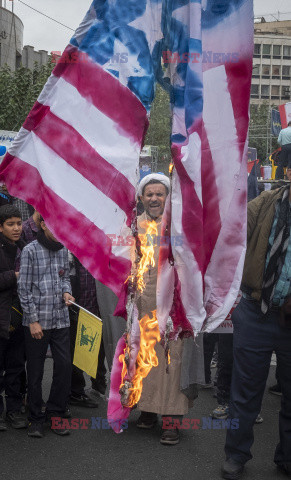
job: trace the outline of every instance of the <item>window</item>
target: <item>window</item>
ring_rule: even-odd
[[[288,66],[284,65],[282,68],[282,76],[285,76],[290,77],[290,66]]]
[[[265,97],[269,97],[269,92],[270,90],[269,85],[261,85],[261,95]]]
[[[260,72],[260,65],[253,65],[253,76],[259,76]]]
[[[283,56],[286,57],[291,57],[291,46],[284,46],[283,49]]]
[[[278,65],[273,65],[272,70],[272,75],[275,76],[280,76],[280,66]]]
[[[282,98],[287,99],[291,98],[290,97],[290,87],[288,86],[282,86]]]
[[[278,57],[282,56],[281,55],[281,45],[273,45],[273,56]]]
[[[263,65],[262,68],[262,75],[265,76],[269,76],[270,74],[270,66],[268,65]]]
[[[271,51],[271,45],[269,44],[264,44],[263,47],[263,55],[270,55]]]
[[[274,96],[279,96],[280,94],[280,89],[279,85],[272,85],[271,91],[271,95]]]
[[[255,44],[254,47],[254,54],[256,55],[260,55],[261,51],[261,44]]]
[[[251,95],[259,95],[259,85],[251,85]]]

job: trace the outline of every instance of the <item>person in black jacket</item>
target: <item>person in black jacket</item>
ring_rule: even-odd
[[[27,423],[25,418],[20,413],[22,403],[21,386],[21,377],[23,374],[25,366],[24,340],[23,331],[21,323],[21,313],[17,293],[17,280],[19,273],[15,271],[15,265],[18,249],[22,250],[25,244],[20,238],[22,230],[22,223],[20,211],[14,206],[8,204],[0,207],[0,431],[5,431],[7,427],[6,423],[2,416],[4,410],[3,399],[1,393],[5,390],[6,400],[6,421],[10,423],[13,428],[25,428]]]

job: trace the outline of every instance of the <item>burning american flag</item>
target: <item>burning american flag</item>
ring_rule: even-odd
[[[94,0],[87,14],[58,63],[0,167],[0,181],[5,182],[11,194],[21,198],[34,206],[43,216],[52,231],[97,279],[112,289],[120,299],[121,306],[126,307],[126,281],[131,271],[130,250],[126,237],[135,220],[134,213],[140,151],[148,125],[148,117],[154,96],[156,80],[169,87],[173,111],[172,144],[174,168],[171,197],[163,221],[171,236],[183,238],[182,246],[174,244],[161,249],[159,271],[157,315],[162,336],[170,313],[177,333],[196,334],[203,328],[214,329],[225,319],[238,293],[244,260],[246,223],[246,161],[249,99],[252,64],[253,22],[252,0]]]

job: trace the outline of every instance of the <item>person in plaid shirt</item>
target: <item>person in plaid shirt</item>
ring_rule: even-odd
[[[38,233],[37,239],[25,247],[21,259],[18,287],[18,291],[23,313],[23,324],[25,332],[25,338],[27,362],[29,419],[28,436],[42,437],[44,420],[53,416],[61,417],[64,415],[71,387],[71,371],[69,319],[68,306],[74,299],[71,294],[71,288],[69,274],[68,251],[57,241],[41,217],[40,222],[41,228]],[[46,414],[42,412],[42,381],[46,352],[50,343],[54,365],[54,371],[51,389],[46,409]],[[63,430],[53,429],[55,433],[62,435],[70,434],[69,430]]]

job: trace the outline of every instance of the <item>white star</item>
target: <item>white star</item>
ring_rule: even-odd
[[[113,70],[119,72],[119,82],[126,86],[128,85],[128,78],[133,76],[136,77],[144,77],[147,73],[140,65],[138,59],[138,55],[133,55],[124,44],[117,39],[115,39],[113,56],[107,63],[103,65],[103,68],[108,71]]]
[[[151,54],[156,43],[163,38],[163,33],[161,29],[162,17],[162,3],[154,4],[149,0],[147,0],[146,10],[143,15],[137,18],[128,25],[137,29],[142,30],[145,34],[148,42],[149,48]]]

